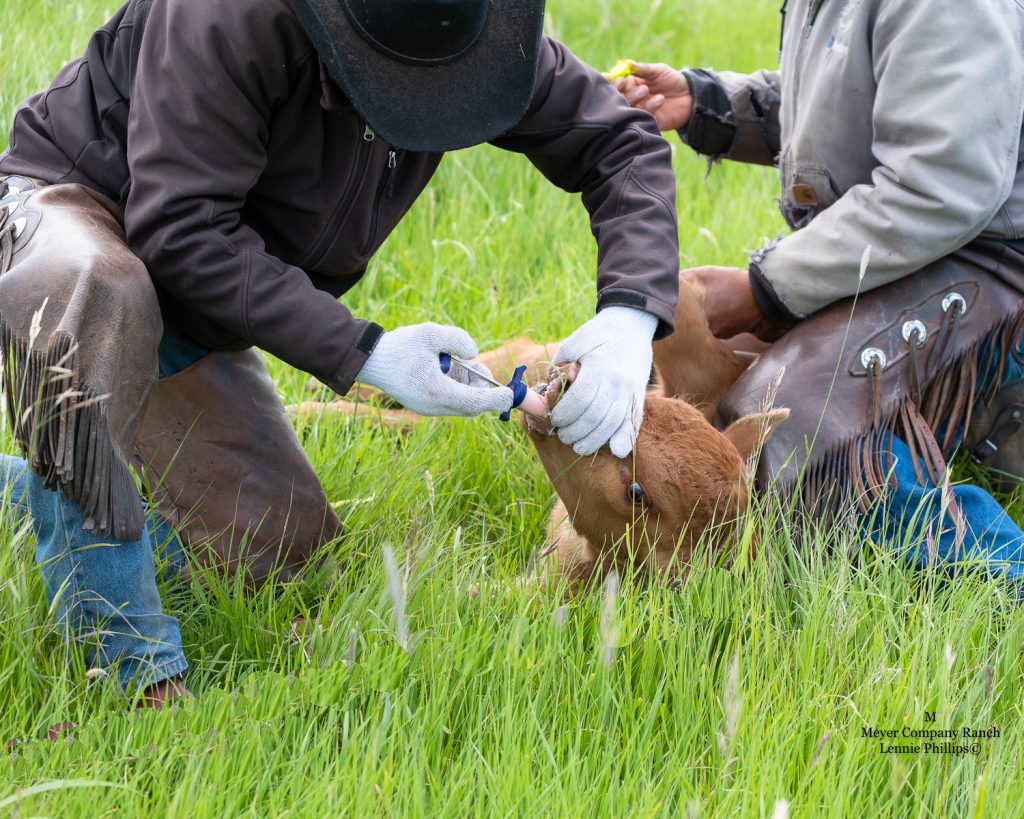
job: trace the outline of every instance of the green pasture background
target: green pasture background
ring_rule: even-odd
[[[197,699],[159,713],[132,712],[113,684],[87,678],[82,657],[64,648],[33,562],[34,541],[29,523],[0,508],[0,740],[23,738],[12,753],[0,753],[0,816],[330,816],[621,816],[776,815],[1009,816],[1022,814],[1021,648],[1024,617],[999,586],[973,578],[946,585],[904,568],[889,546],[863,543],[847,532],[820,532],[797,550],[787,528],[763,542],[757,559],[742,571],[698,566],[682,589],[625,577],[617,597],[598,590],[568,602],[515,589],[541,543],[553,493],[519,429],[490,419],[425,421],[406,436],[369,420],[323,419],[300,423],[300,435],[348,529],[321,569],[283,586],[247,593],[231,581],[207,576],[205,585],[165,587],[165,605],[180,619]],[[379,255],[348,306],[388,327],[428,320],[463,325],[486,347],[525,333],[539,339],[561,338],[593,314],[595,249],[581,204],[547,184],[525,159],[485,147],[449,156],[431,187]],[[625,57],[748,70],[776,65],[779,0],[549,0],[548,29],[599,68]],[[773,172],[725,165],[706,177],[706,165],[674,138],[682,263],[744,264],[747,250],[780,230]],[[0,122],[9,123],[20,100],[43,87],[116,7],[92,1],[6,0],[0,6]],[[940,728],[997,727],[1001,736],[981,742],[978,755],[883,754],[861,729],[923,727],[927,710]],[[410,637],[401,640],[382,555],[394,549]],[[286,403],[306,397],[307,376],[274,362],[273,372]],[[69,739],[42,740],[48,726],[67,719],[80,725]],[[8,429],[2,427],[0,447],[13,452]],[[299,615],[310,623],[304,632],[289,625]]]

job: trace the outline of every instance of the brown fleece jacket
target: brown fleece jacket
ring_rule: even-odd
[[[317,55],[285,0],[131,0],[92,38],[84,57],[64,67],[48,90],[29,99],[16,115],[9,150],[0,157],[0,172],[87,185],[122,203],[129,246],[146,265],[157,288],[166,318],[199,342],[215,349],[261,348],[314,375],[339,392],[347,391],[382,332],[378,325],[354,317],[338,300],[363,274],[367,262],[423,190],[443,155],[406,152],[382,143],[323,72]],[[614,89],[555,40],[543,40],[534,97],[522,121],[493,144],[526,155],[554,185],[582,195],[598,245],[598,309],[616,303],[646,310],[660,318],[658,337],[671,332],[677,292],[678,248],[670,151],[649,114],[629,108]]]

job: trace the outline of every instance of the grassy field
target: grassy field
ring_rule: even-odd
[[[69,656],[53,623],[35,565],[30,527],[0,511],[0,739],[27,738],[13,753],[0,755],[0,816],[548,815],[1011,816],[1024,805],[1021,652],[1024,616],[996,585],[973,580],[947,585],[926,582],[884,548],[825,532],[798,551],[785,533],[769,539],[746,572],[699,566],[681,590],[625,579],[615,599],[594,591],[567,603],[507,590],[540,545],[553,493],[519,430],[485,419],[427,421],[406,436],[367,421],[325,420],[301,425],[300,435],[348,529],[325,568],[284,586],[247,594],[230,581],[166,589],[166,605],[181,621],[196,699],[160,713],[130,712],[115,686],[87,679],[81,657]],[[570,332],[593,311],[595,251],[582,206],[548,185],[525,159],[482,148],[450,156],[430,189],[385,247],[349,303],[355,312],[389,326],[429,319],[463,325],[485,346],[522,334],[554,339]],[[549,29],[598,67],[625,56],[749,70],[776,64],[778,0],[549,0]],[[724,166],[705,179],[705,164],[674,140],[683,263],[744,264],[744,251],[780,229],[772,172]],[[94,1],[6,0],[0,7],[0,120],[8,124],[20,99],[44,86],[62,62],[79,54],[90,32],[113,8]],[[1001,732],[965,755],[883,753],[863,729],[990,728]],[[402,647],[382,556],[389,545],[398,557],[409,641]],[[276,363],[273,372],[286,402],[301,398],[307,377]],[[66,719],[81,726],[68,740],[42,740],[48,726]],[[493,582],[474,600],[464,590],[484,577]],[[299,615],[309,619],[308,632],[296,636],[288,623]],[[7,430],[0,430],[0,448],[13,449]]]

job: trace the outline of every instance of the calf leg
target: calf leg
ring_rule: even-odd
[[[314,420],[321,417],[343,417],[370,418],[390,427],[398,427],[405,431],[410,431],[412,425],[425,418],[410,411],[371,404],[361,401],[355,402],[343,399],[339,399],[330,402],[312,401],[305,401],[291,405],[286,408],[290,418],[309,420]]]
[[[476,360],[482,363],[490,369],[496,380],[508,382],[512,377],[517,366],[526,365],[527,370],[524,376],[526,383],[531,384],[547,380],[550,363],[560,346],[560,342],[536,343],[527,338],[517,338],[495,349],[481,353]]]
[[[357,384],[349,392],[344,400],[338,399],[327,402],[310,400],[287,406],[287,411],[292,417],[305,418],[322,416],[371,417],[388,426],[397,426],[404,429],[417,422],[423,420],[423,416],[390,406],[369,406],[367,402],[383,395],[379,391]],[[538,344],[526,338],[519,338],[492,350],[480,354],[476,360],[488,367],[497,381],[509,382],[517,366],[524,364],[528,367],[524,379],[528,385],[546,379],[550,361],[558,347],[558,343]]]
[[[703,304],[703,292],[684,270],[680,275],[680,292],[675,314],[675,333],[654,344],[654,365],[663,393],[666,397],[678,397],[697,407],[708,420],[713,420],[719,401],[749,365],[750,357],[736,351],[726,342],[716,338],[710,331]]]

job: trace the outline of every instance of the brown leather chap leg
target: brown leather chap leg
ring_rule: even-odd
[[[285,576],[303,565],[321,545],[340,535],[342,528],[293,429],[263,361],[254,350],[238,352],[212,352],[179,373],[160,380],[151,397],[136,444],[136,466],[145,475],[160,513],[178,530],[194,557],[202,564],[243,571],[257,582],[278,571]]]
[[[718,407],[723,424],[756,410],[770,397],[776,406],[789,407],[792,416],[762,450],[756,478],[762,491],[773,486],[788,498],[796,491],[806,508],[824,510],[853,501],[862,508],[885,494],[891,479],[891,452],[883,443],[890,434],[906,441],[920,483],[926,476],[936,483],[957,445],[956,431],[969,425],[976,400],[987,401],[1000,387],[1007,358],[1024,337],[1024,256],[1002,243],[980,239],[908,277],[832,305],[796,325],[740,377]]]
[[[3,359],[6,402],[14,436],[32,469],[86,511],[86,529],[127,541],[142,535],[143,512],[128,463],[147,397],[157,378],[157,349],[163,329],[156,294],[145,266],[127,247],[118,205],[79,184],[50,185],[19,177],[0,178],[0,353]]]
[[[0,340],[7,407],[16,440],[34,470],[87,512],[87,527],[121,541],[141,538],[144,514],[131,464],[142,474],[160,509],[201,564],[222,566],[260,580],[279,570],[286,574],[303,565],[319,547],[340,534],[341,526],[292,428],[261,357],[255,351],[211,353],[177,375],[158,381],[158,347],[163,329],[156,293],[144,264],[127,248],[119,206],[81,185],[51,185],[18,177],[0,178]]]

